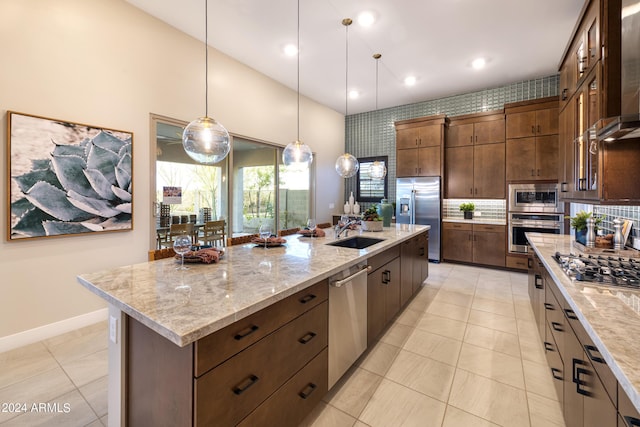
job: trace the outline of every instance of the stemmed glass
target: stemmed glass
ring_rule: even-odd
[[[176,253],[181,255],[181,266],[176,268],[178,270],[186,270],[189,268],[184,266],[184,255],[190,250],[191,246],[191,238],[186,235],[181,235],[175,238],[173,245],[173,248]]]
[[[271,229],[269,225],[268,224],[264,224],[260,226],[259,230],[259,234],[262,239],[264,239],[264,247],[266,250],[267,246],[267,240],[271,235]]]
[[[312,239],[314,237],[317,224],[316,225],[316,220],[311,218],[307,220],[307,227],[311,232],[310,236],[311,236]]]

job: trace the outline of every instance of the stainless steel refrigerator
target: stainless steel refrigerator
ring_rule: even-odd
[[[429,234],[429,260],[437,262],[441,261],[441,251],[440,247],[441,237],[441,177],[430,177],[398,178],[396,184],[396,223],[430,225],[431,227]]]

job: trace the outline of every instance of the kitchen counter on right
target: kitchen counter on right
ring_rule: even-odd
[[[640,291],[631,288],[610,286],[580,282],[568,277],[553,257],[557,252],[561,254],[580,253],[574,245],[570,236],[539,233],[526,233],[531,247],[537,255],[569,306],[573,311],[611,370],[621,388],[626,394],[636,410],[640,412]],[[565,368],[565,376],[571,374]]]

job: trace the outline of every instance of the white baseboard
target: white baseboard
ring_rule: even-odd
[[[0,337],[0,353],[14,349],[46,339],[80,328],[102,321],[106,320],[108,316],[108,309],[104,308],[92,312],[39,327],[4,337]]]

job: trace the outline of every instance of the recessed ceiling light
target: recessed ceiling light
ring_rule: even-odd
[[[412,86],[416,84],[416,80],[417,81],[415,76],[406,76],[404,80],[404,84],[408,86]]]
[[[486,62],[485,58],[480,57],[475,59],[474,59],[471,64],[474,69],[478,70],[484,68],[486,64]]]
[[[375,21],[375,17],[373,13],[368,11],[364,11],[359,14],[357,18],[358,23],[362,26],[367,27],[372,25]]]
[[[293,56],[297,55],[298,51],[296,44],[290,43],[283,48],[284,53],[288,56]]]
[[[352,90],[348,92],[350,93],[348,94],[350,99],[355,99],[359,98],[359,92],[356,90]]]

